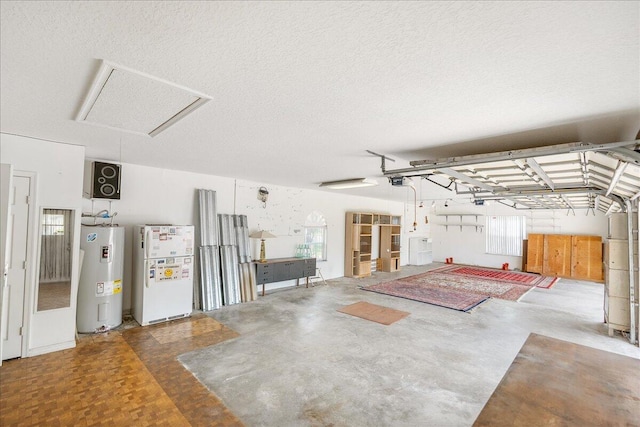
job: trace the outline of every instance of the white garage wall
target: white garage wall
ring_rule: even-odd
[[[80,222],[79,214],[82,202],[81,198],[85,147],[56,143],[2,133],[0,137],[0,157],[3,163],[12,164],[14,172],[22,171],[35,173],[36,187],[31,204],[33,213],[28,223],[30,263],[27,267],[27,274],[25,294],[26,308],[24,330],[28,331],[26,355],[31,356],[75,346],[76,299],[77,293],[79,257],[79,240],[75,239],[72,251],[72,260],[74,267],[72,274],[71,297],[70,307],[38,312],[35,309],[39,239],[39,218],[42,207],[74,209],[78,212],[74,226],[74,235],[79,236]]]
[[[41,207],[62,207],[75,209],[79,212],[96,213],[104,209],[117,213],[114,221],[126,228],[124,310],[131,310],[132,231],[133,225],[147,223],[198,224],[197,189],[202,188],[217,191],[218,213],[247,214],[250,231],[262,228],[274,232],[278,238],[267,241],[267,257],[272,258],[294,256],[296,245],[303,242],[302,226],[307,215],[316,210],[325,216],[328,226],[328,261],[318,263],[326,279],[343,276],[345,212],[350,210],[380,212],[402,215],[404,204],[369,198],[349,196],[343,194],[299,189],[214,176],[127,164],[122,165],[122,200],[112,201],[83,199],[84,147],[5,134],[1,134],[0,144],[2,161],[13,165],[14,170],[34,172],[36,176],[35,214],[30,220],[31,261],[27,293],[27,311],[25,329],[29,331],[25,355],[31,356],[74,346],[77,285],[77,271],[73,280],[71,307],[35,313],[36,266],[38,243],[38,218]],[[257,198],[257,189],[261,186],[267,187],[270,193],[266,208]],[[74,247],[74,264],[78,265],[79,246],[77,238]],[[292,286],[292,281],[267,286],[267,290],[284,286]],[[253,256],[258,256],[257,242],[252,239]],[[80,215],[76,217],[75,232],[79,235]],[[91,218],[83,218],[84,223],[92,223]]]
[[[303,243],[303,225],[307,215],[316,210],[323,214],[328,224],[328,261],[317,263],[326,279],[343,276],[344,252],[344,230],[345,212],[352,210],[381,212],[402,215],[404,207],[403,203],[385,201],[371,198],[348,196],[340,193],[300,189],[201,174],[142,166],[124,163],[122,167],[122,185],[121,200],[112,201],[83,199],[83,212],[94,213],[107,209],[118,213],[114,221],[126,228],[126,240],[123,305],[124,311],[131,310],[132,246],[132,229],[134,225],[147,223],[198,224],[198,206],[197,189],[216,190],[217,213],[247,215],[250,233],[260,228],[273,232],[278,238],[266,240],[267,258],[291,257],[295,255],[296,245]],[[269,190],[269,198],[265,208],[257,197],[258,189],[261,185]],[[258,258],[259,252],[258,241],[251,239],[253,259]],[[267,290],[291,285],[295,282],[284,282],[267,285]],[[407,259],[407,254],[402,254],[403,261]],[[90,219],[85,218],[85,223],[91,223]]]
[[[117,213],[116,222],[126,227],[125,275],[124,310],[131,309],[132,225],[149,223],[198,224],[197,189],[216,190],[218,213],[247,214],[250,231],[260,228],[272,231],[279,238],[267,240],[267,257],[272,258],[294,256],[296,245],[303,242],[302,226],[307,215],[313,211],[322,212],[328,223],[328,261],[319,263],[325,278],[341,277],[343,273],[345,211],[381,212],[404,216],[403,231],[402,263],[407,264],[408,237],[431,236],[434,243],[434,261],[444,262],[445,257],[453,257],[456,263],[499,267],[506,261],[512,268],[521,266],[521,257],[504,257],[484,254],[484,233],[469,227],[460,228],[437,225],[445,219],[436,215],[447,213],[472,213],[482,215],[527,215],[528,231],[541,233],[607,235],[607,220],[603,213],[578,211],[575,216],[564,211],[516,211],[496,203],[483,206],[473,206],[467,198],[452,198],[445,209],[444,202],[452,193],[434,191],[423,183],[417,199],[423,202],[423,208],[416,208],[418,228],[413,232],[414,203],[412,191],[405,188],[393,190],[407,192],[406,203],[401,203],[313,190],[306,190],[201,174],[127,164],[123,164],[122,181],[122,199],[111,203],[101,200],[81,199],[84,163],[84,147],[62,144],[5,134],[0,134],[2,162],[12,164],[15,170],[29,171],[37,173],[36,213],[43,207],[68,207],[92,214],[106,208]],[[72,294],[72,308],[34,313],[35,263],[30,268],[28,327],[30,331],[27,354],[33,355],[75,345],[74,334],[76,296]],[[34,216],[30,222],[33,258],[37,260],[37,220]],[[266,186],[270,193],[266,209],[257,198],[257,189]],[[252,241],[253,257],[258,255],[257,241]],[[290,281],[266,287],[291,286]],[[77,244],[73,251],[77,258]],[[423,197],[429,193],[433,198]]]

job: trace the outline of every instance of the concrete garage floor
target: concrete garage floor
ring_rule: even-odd
[[[531,332],[640,359],[640,350],[621,336],[609,337],[602,321],[603,284],[562,279],[550,289],[533,289],[518,302],[490,299],[468,313],[360,290],[360,286],[420,273],[442,265],[432,264],[424,267],[406,266],[396,273],[374,273],[372,277],[361,279],[340,278],[307,289],[303,287],[274,291],[254,302],[226,307],[207,314],[239,333],[239,337],[211,347],[182,355],[178,359],[248,426],[471,426]],[[412,313],[408,317],[387,326],[337,312],[339,308],[360,300]]]

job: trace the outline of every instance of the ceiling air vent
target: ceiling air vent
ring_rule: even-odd
[[[105,61],[104,60],[76,119],[81,122],[153,137],[179,121],[211,99],[208,96],[150,75]]]

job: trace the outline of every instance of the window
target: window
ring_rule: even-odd
[[[526,234],[526,216],[487,216],[486,221],[486,253],[491,254],[503,255],[522,256],[522,247]]]
[[[319,261],[327,261],[327,226],[324,217],[319,212],[313,211],[306,219],[304,229],[304,243],[309,246],[310,252],[310,257],[314,257]]]
[[[43,235],[65,235],[65,214],[61,214],[43,213]]]

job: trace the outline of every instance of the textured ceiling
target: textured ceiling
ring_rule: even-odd
[[[86,146],[90,158],[242,178],[264,183],[316,188],[319,182],[357,177],[376,178],[380,187],[349,190],[354,194],[405,200],[406,192],[391,188],[379,167],[379,159],[365,152],[369,150],[396,158],[395,167],[406,167],[410,161],[582,141],[598,143],[635,139],[640,127],[640,2],[620,2],[156,2],[21,2],[1,1],[0,6],[1,56],[0,131]],[[78,123],[74,119],[103,59],[209,95],[214,99],[154,138]],[[421,197],[428,197],[428,187],[421,186]]]

